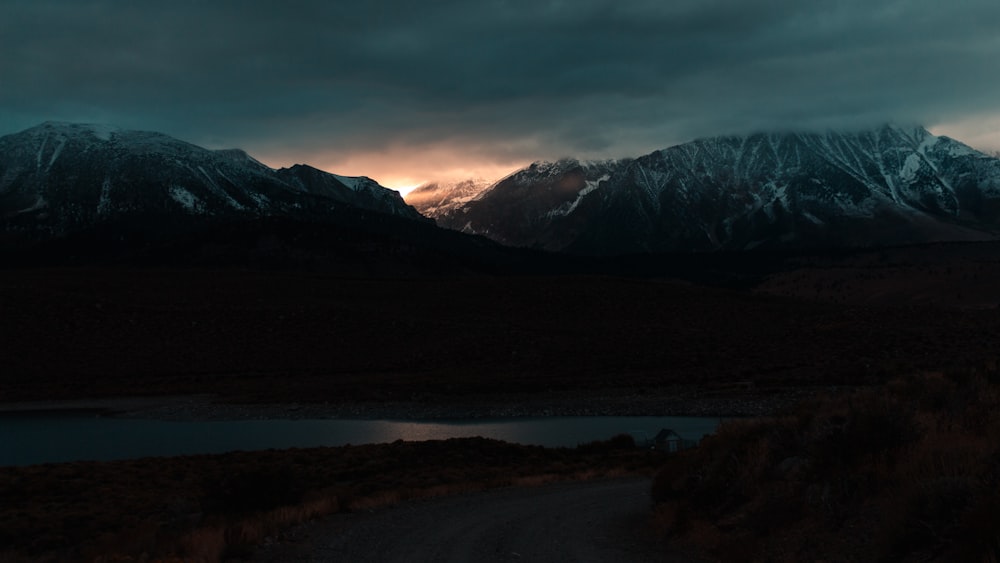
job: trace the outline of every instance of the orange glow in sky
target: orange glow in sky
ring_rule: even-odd
[[[950,122],[931,127],[928,130],[935,135],[944,135],[957,140],[978,150],[989,152],[1000,151],[1000,115],[984,115],[963,120]]]
[[[458,182],[471,179],[498,180],[511,173],[530,164],[530,160],[493,161],[474,154],[465,154],[459,150],[428,149],[411,147],[407,149],[391,149],[377,152],[330,155],[317,151],[310,154],[301,154],[293,156],[277,155],[263,155],[262,161],[272,167],[290,166],[297,163],[306,164],[331,173],[344,176],[368,176],[384,186],[399,191],[403,196],[414,188],[429,182]]]
[[[299,152],[264,150],[254,154],[271,167],[290,166],[297,163],[306,164],[331,173],[346,176],[368,176],[384,186],[398,191],[404,196],[413,189],[429,182],[458,182],[468,180],[496,181],[530,164],[532,160],[553,160],[559,156],[539,154],[534,159],[526,159],[520,156],[496,157],[495,154],[502,154],[504,147],[434,145],[430,146],[411,146],[392,146],[367,152],[331,153],[323,149],[316,149]],[[1000,114],[979,116],[975,118],[938,124],[928,128],[934,135],[946,135],[985,152],[1000,151]],[[638,151],[627,156],[635,157],[676,144],[665,140],[661,145]],[[567,155],[585,158],[594,158],[598,155]],[[530,151],[518,151],[523,154]]]

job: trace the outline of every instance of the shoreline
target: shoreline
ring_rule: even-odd
[[[115,418],[181,421],[348,419],[429,421],[438,420],[503,419],[579,416],[671,416],[750,417],[774,414],[803,400],[840,390],[832,387],[812,388],[797,387],[775,390],[719,390],[685,387],[643,393],[631,390],[619,390],[454,397],[406,401],[317,403],[304,402],[282,403],[241,403],[236,399],[205,394],[119,397],[48,401],[25,401],[0,403],[0,417],[46,415],[52,416],[85,413]]]

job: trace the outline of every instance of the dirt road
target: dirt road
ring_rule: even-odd
[[[649,480],[633,478],[609,481],[561,484],[532,488],[505,489],[431,500],[411,502],[369,513],[341,515],[305,526],[296,531],[296,541],[262,547],[253,560],[274,562],[295,561],[409,562],[608,562],[612,563],[687,562],[690,558],[670,552],[652,533],[649,522]]]

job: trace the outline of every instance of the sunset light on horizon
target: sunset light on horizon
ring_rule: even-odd
[[[503,161],[490,160],[477,150],[467,155],[460,146],[449,149],[438,146],[427,147],[413,146],[366,153],[352,152],[340,157],[326,154],[319,150],[305,152],[296,156],[280,154],[269,156],[266,152],[259,154],[253,153],[258,159],[272,167],[284,167],[296,164],[306,164],[341,176],[366,176],[405,196],[414,189],[429,183],[456,183],[469,180],[494,182],[529,165],[536,160],[554,160],[567,157],[595,160],[613,158],[637,157],[694,139],[675,138],[653,145],[632,154],[612,150],[602,154],[582,154],[539,153],[535,159],[511,159]],[[932,125],[925,125],[932,134],[954,138],[978,150],[989,153],[1000,152],[1000,114],[982,116]],[[755,131],[718,131],[717,135],[756,132]]]
[[[340,1],[318,0],[0,0],[0,493],[0,562],[55,561],[607,561],[1000,561],[1000,58],[1000,0],[530,0]]]
[[[631,158],[698,138],[766,131],[861,129],[887,122],[921,124],[985,151],[1000,151],[1000,74],[994,72],[1000,47],[994,24],[1000,20],[1000,4],[992,2],[889,4],[852,0],[819,6],[789,0],[761,3],[734,0],[624,3],[584,0],[569,5],[559,2],[442,3],[420,8],[398,1],[368,5],[303,1],[294,9],[268,2],[163,4],[140,7],[122,0],[92,1],[39,0],[8,5],[0,22],[0,77],[0,135],[15,133],[49,120],[111,124],[125,129],[161,132],[210,149],[238,147],[274,168],[302,163],[342,175],[363,175],[403,192],[426,182],[500,178],[536,160]]]

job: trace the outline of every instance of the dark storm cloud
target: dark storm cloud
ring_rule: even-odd
[[[388,147],[455,146],[475,158],[507,160],[575,154],[596,156],[634,154],[698,136],[757,129],[850,126],[891,119],[931,124],[999,112],[1000,3],[994,0],[912,1],[848,0],[819,4],[799,0],[553,1],[368,1],[176,1],[171,3],[106,0],[7,0],[0,22],[0,134],[48,119],[110,121],[124,126],[163,130],[201,143],[236,145],[271,153],[385,151]]]

